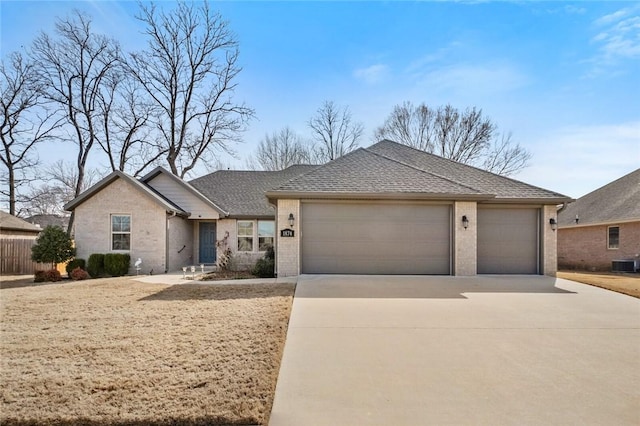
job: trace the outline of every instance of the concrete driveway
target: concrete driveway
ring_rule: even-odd
[[[565,280],[533,276],[432,277],[335,276],[300,276],[298,282],[270,422],[270,426],[305,425],[634,425],[640,424],[640,300],[598,288]]]

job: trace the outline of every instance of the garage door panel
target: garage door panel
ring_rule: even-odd
[[[537,274],[539,269],[539,232],[538,228],[539,208],[478,208],[478,233],[477,237],[478,257],[478,274]]]
[[[446,205],[433,206],[421,205],[402,205],[367,203],[359,204],[332,203],[303,203],[301,219],[302,259],[302,269],[304,273],[379,274],[450,274],[450,207]]]

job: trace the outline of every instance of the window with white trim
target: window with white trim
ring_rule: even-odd
[[[259,251],[266,251],[269,246],[274,247],[275,225],[275,221],[258,220],[258,247]]]
[[[254,229],[254,221],[237,221],[237,229],[238,251],[242,251],[249,252],[253,251]]]
[[[129,251],[131,246],[131,215],[111,215],[111,250],[116,251]]]
[[[620,235],[618,226],[611,226],[609,227],[608,228],[608,239],[607,237],[608,245],[608,249],[618,249],[619,247],[619,239]]]

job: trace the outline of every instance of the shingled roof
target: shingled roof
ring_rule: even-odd
[[[574,227],[600,224],[617,223],[635,221],[640,221],[640,168],[580,198],[567,206],[567,208],[559,213],[558,222],[560,227]],[[577,224],[575,220],[576,214],[579,219]]]
[[[221,170],[193,180],[188,183],[218,205],[233,218],[253,217],[251,218],[261,217],[272,218],[275,213],[274,207],[269,204],[265,194],[267,190],[276,187],[293,178],[318,167],[311,165],[295,165],[280,171],[237,171]]]
[[[468,199],[504,202],[523,202],[562,203],[571,199],[563,195],[453,161],[390,141],[385,140],[367,148],[362,148],[291,180],[267,192],[269,198],[280,198],[284,196],[332,198],[402,198],[425,199]]]
[[[0,211],[0,230],[8,230],[28,232],[36,234],[42,231],[41,228],[29,223],[22,219],[14,216],[4,211]]]

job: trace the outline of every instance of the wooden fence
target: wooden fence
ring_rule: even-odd
[[[0,275],[32,274],[37,270],[44,270],[52,268],[50,264],[42,264],[31,261],[31,249],[37,240],[25,239],[0,239]]]

